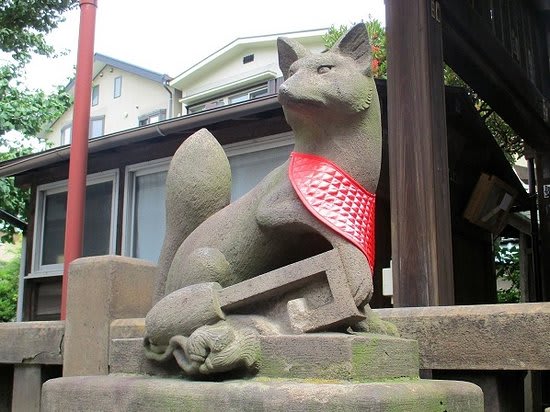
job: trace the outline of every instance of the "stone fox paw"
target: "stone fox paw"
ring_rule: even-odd
[[[225,372],[238,369],[251,369],[258,359],[259,353],[259,341],[257,331],[250,327],[236,325],[224,320],[212,325],[206,325],[199,328],[188,337],[178,335],[171,338],[168,347],[161,353],[155,353],[153,348],[148,348],[147,352],[150,359],[163,360],[173,356],[180,367],[187,375],[192,376],[206,375]]]

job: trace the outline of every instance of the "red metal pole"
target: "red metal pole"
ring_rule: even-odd
[[[91,100],[91,91],[93,68],[94,40],[97,0],[80,0],[80,20],[76,76],[72,134],[70,154],[68,192],[66,222],[64,252],[64,266],[62,284],[61,309],[61,318],[63,321],[66,317],[68,274],[69,265],[73,260],[82,256],[85,203],[89,129]]]

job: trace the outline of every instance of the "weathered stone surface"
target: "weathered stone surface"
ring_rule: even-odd
[[[470,383],[447,381],[410,380],[393,382],[353,384],[349,383],[322,383],[261,380],[247,380],[224,382],[191,382],[180,379],[162,379],[146,377],[112,376],[60,378],[45,382],[43,390],[42,412],[86,410],[84,411],[164,411],[181,410],[197,412],[204,411],[307,411],[378,411],[421,411],[474,412],[483,410],[483,395],[478,387]]]
[[[511,304],[383,309],[375,310],[381,318],[392,322],[397,326],[402,337],[418,340],[420,351],[420,369],[520,370],[550,370],[550,303],[525,303],[523,304]]]
[[[153,264],[141,260],[118,256],[98,256],[78,259],[71,264],[69,274],[66,333],[64,347],[64,376],[108,374],[109,337],[110,324],[113,319],[143,317],[151,307],[154,276],[156,268]]]
[[[61,321],[44,321],[40,322],[18,322],[0,323],[0,363],[11,363],[62,364],[62,346],[65,330],[65,322]]]
[[[229,169],[227,160],[222,160],[223,151],[208,132],[201,130],[188,138],[178,150],[167,176],[167,233],[159,261],[159,275],[156,283],[155,308],[147,319],[147,355],[160,362],[173,355],[187,374],[225,372],[231,368],[239,368],[243,362],[255,368],[253,354],[257,345],[255,335],[263,332],[243,322],[231,322],[230,318],[196,328],[197,315],[187,316],[181,310],[181,303],[187,300],[182,289],[197,284],[214,282],[225,288],[245,282],[277,269],[332,250],[338,255],[344,276],[332,277],[332,271],[325,272],[333,302],[321,302],[328,295],[313,285],[314,292],[307,297],[299,296],[284,302],[285,310],[278,311],[278,302],[261,302],[264,309],[252,302],[239,310],[238,315],[251,317],[261,315],[284,334],[326,330],[337,331],[356,324],[365,318],[362,310],[372,297],[372,275],[367,254],[371,256],[374,246],[363,238],[373,231],[373,203],[357,201],[361,197],[376,193],[380,169],[382,144],[379,100],[371,70],[371,52],[365,24],[357,24],[321,57],[311,53],[292,39],[279,38],[278,43],[279,63],[285,79],[279,90],[279,99],[287,121],[295,133],[295,156],[317,159],[316,166],[308,162],[314,175],[300,182],[315,194],[315,200],[306,200],[289,170],[296,170],[289,161],[274,170],[254,188],[237,201],[222,208],[224,196],[221,183],[229,184],[224,170]],[[211,301],[209,294],[204,302],[193,301],[204,309]],[[209,177],[203,186],[197,183],[203,176]],[[296,287],[308,289],[301,281]],[[289,322],[293,331],[284,330]],[[316,294],[314,302],[307,298]]]
[[[14,377],[13,384],[12,403],[11,407],[13,411],[38,412],[40,411],[40,401],[42,380],[41,371],[41,365],[30,364],[28,365],[18,365],[14,366]]]
[[[268,336],[260,337],[261,353],[258,376],[275,377],[273,378],[330,379],[360,382],[373,381],[404,377],[414,378],[418,377],[419,366],[417,345],[416,341],[392,337],[384,335],[368,334],[349,335],[334,333],[319,333],[315,334]]]
[[[417,343],[413,340],[397,338],[384,335],[366,334],[318,333],[314,334],[260,336],[260,360],[258,364],[257,377],[293,379],[320,379],[362,382],[405,377],[414,378],[418,377],[419,364]],[[111,373],[133,373],[166,376],[179,376],[181,372],[173,360],[160,365],[145,358],[143,351],[143,320],[114,321],[111,327],[110,369]]]

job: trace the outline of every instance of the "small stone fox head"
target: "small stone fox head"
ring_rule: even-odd
[[[365,24],[361,23],[352,28],[330,49],[320,54],[313,54],[300,44],[289,38],[278,38],[279,64],[285,80],[279,90],[279,101],[283,107],[288,122],[294,129],[296,121],[303,121],[314,116],[316,122],[325,119],[331,121],[336,117],[347,123],[349,116],[355,116],[370,107],[376,92],[371,70],[371,48]]]

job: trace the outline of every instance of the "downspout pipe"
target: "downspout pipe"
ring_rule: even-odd
[[[168,87],[168,80],[167,79],[163,80],[163,86],[170,96],[169,99],[168,118],[169,119],[173,117],[173,94],[172,90]]]
[[[66,318],[68,276],[69,265],[74,260],[82,256],[86,186],[89,129],[91,102],[91,87],[92,83],[95,25],[97,5],[97,0],[80,0],[80,18],[75,91],[75,97],[73,117],[73,128],[70,152],[67,208],[64,251],[64,261],[61,300],[61,320]]]

